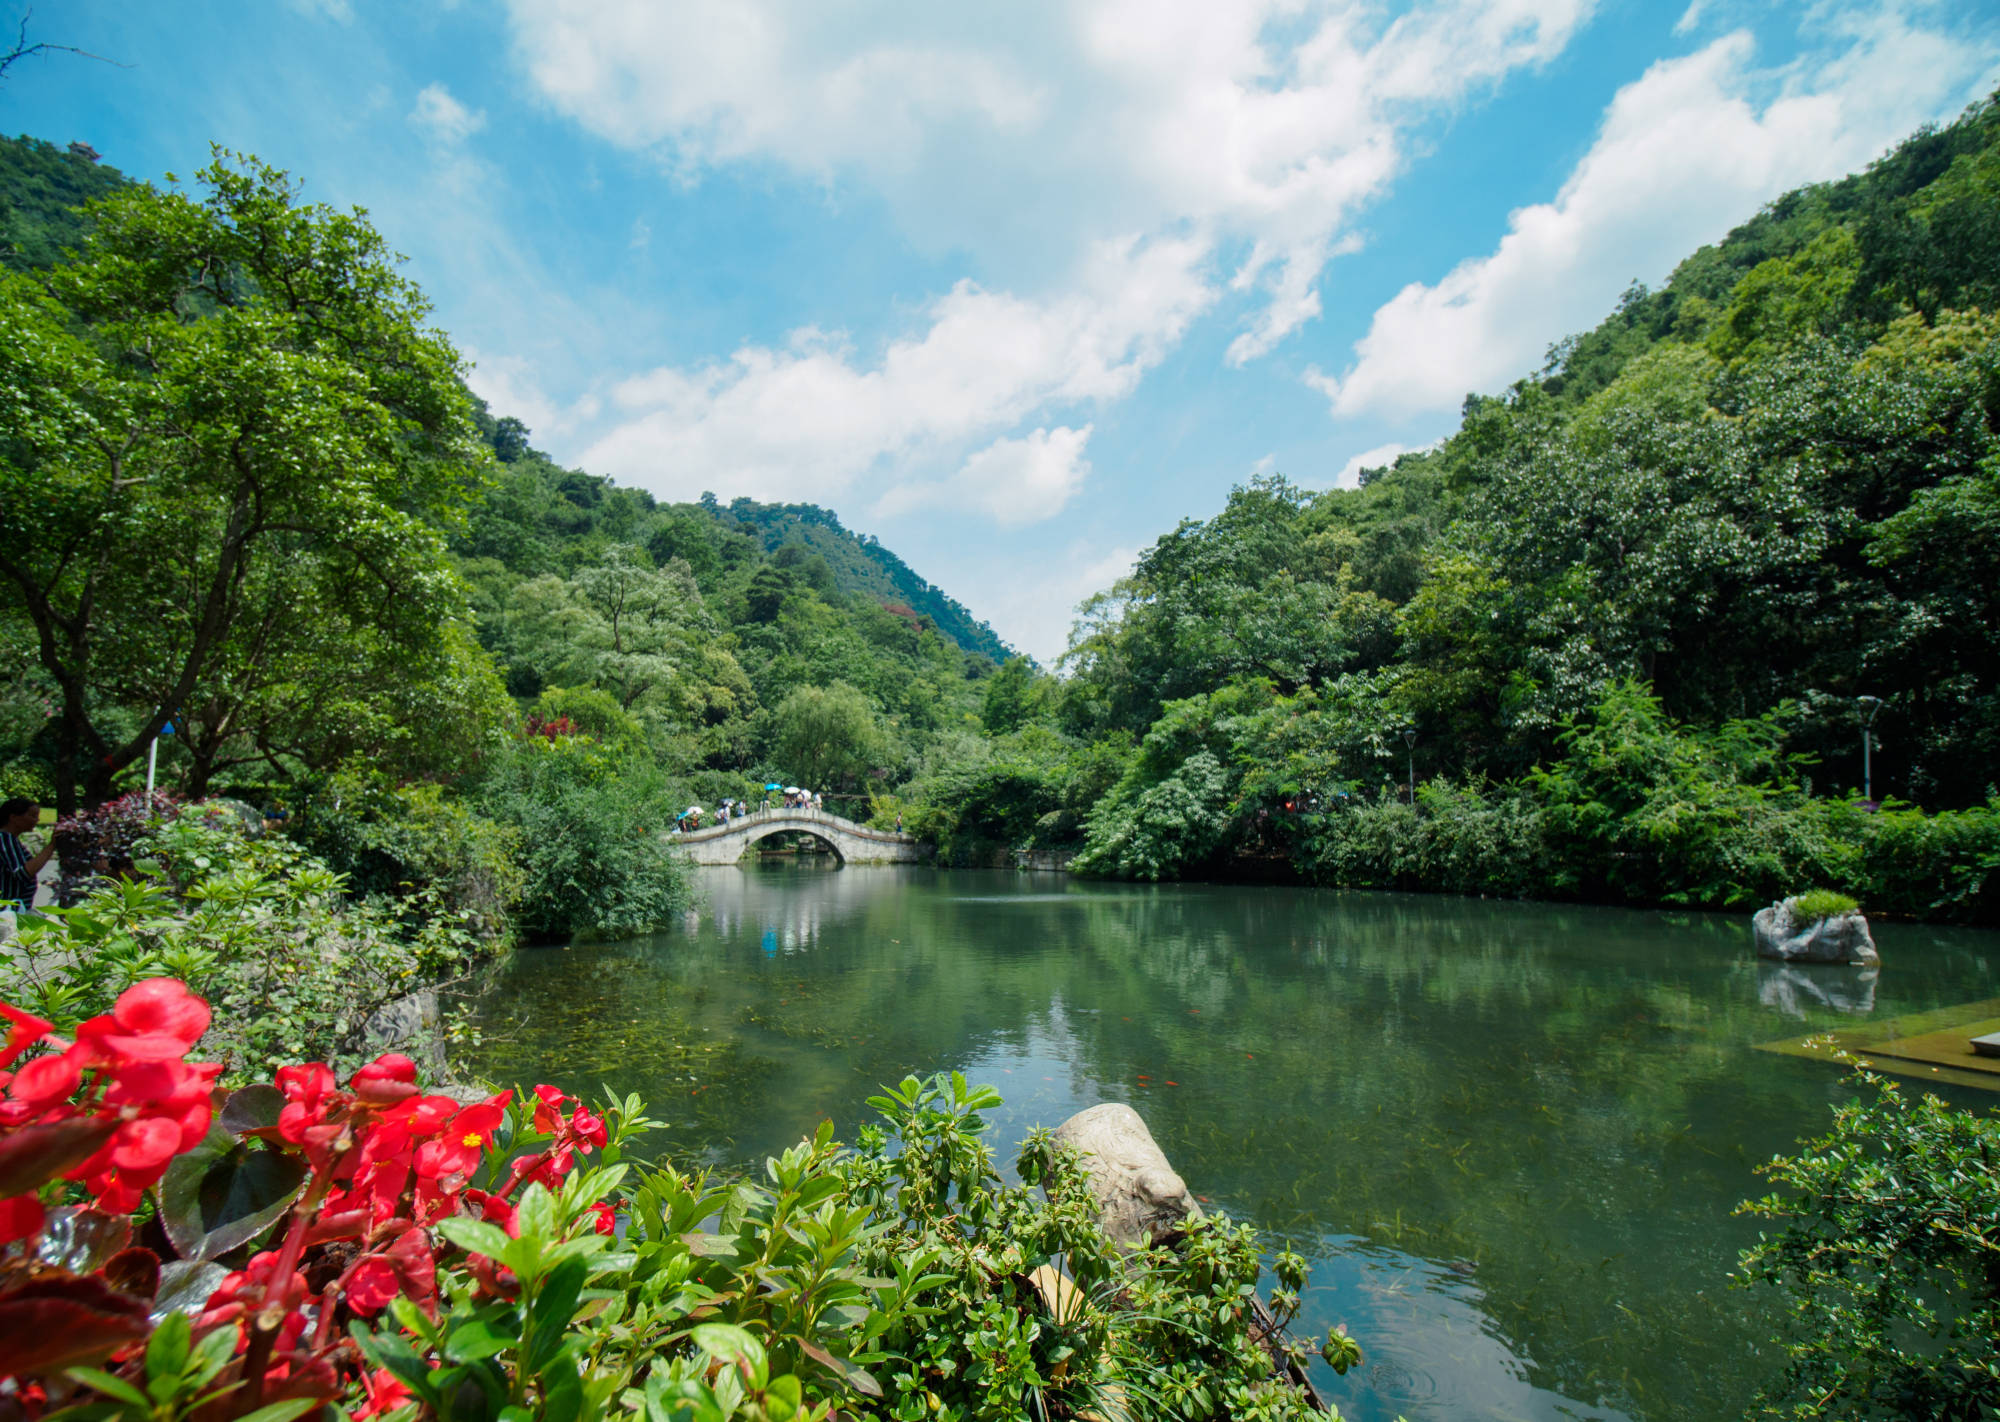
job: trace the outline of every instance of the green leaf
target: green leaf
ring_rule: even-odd
[[[317,1397],[289,1398],[258,1408],[237,1418],[234,1422],[287,1422],[325,1405]]]
[[[529,1359],[530,1368],[539,1371],[562,1343],[564,1332],[576,1308],[587,1274],[587,1265],[581,1257],[562,1260],[545,1278],[535,1298],[531,1313],[537,1339],[536,1356]]]
[[[488,1314],[480,1314],[468,1319],[453,1328],[445,1343],[444,1354],[451,1362],[466,1363],[493,1356],[515,1345],[519,1339],[496,1326],[496,1318]]]
[[[191,1327],[187,1315],[176,1311],[167,1314],[156,1327],[147,1345],[144,1358],[147,1375],[152,1378],[179,1374],[186,1364],[191,1348]]]
[[[490,1223],[462,1218],[448,1218],[438,1222],[435,1228],[449,1240],[470,1252],[498,1259],[503,1255],[511,1241],[503,1229]]]
[[[88,1367],[75,1367],[67,1370],[67,1376],[97,1391],[117,1398],[141,1409],[149,1415],[152,1410],[152,1402],[147,1396],[129,1382],[97,1369]]]

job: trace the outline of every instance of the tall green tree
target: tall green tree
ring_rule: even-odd
[[[200,197],[133,186],[92,206],[93,229],[78,261],[35,276],[0,276],[0,574],[17,592],[60,700],[55,775],[59,809],[101,799],[167,720],[205,697],[255,639],[240,636],[248,591],[280,560],[302,568],[307,599],[410,649],[432,648],[464,608],[439,537],[484,483],[487,458],[474,437],[456,351],[424,323],[429,307],[364,217],[300,203],[289,179],[255,160],[221,152],[200,175]],[[121,699],[143,708],[135,724],[107,713]]]
[[[777,707],[775,749],[786,774],[798,777],[799,783],[815,790],[858,783],[869,771],[883,750],[883,739],[874,709],[861,691],[838,680],[827,687],[800,687]]]

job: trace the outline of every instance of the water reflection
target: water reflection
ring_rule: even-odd
[[[1353,1418],[1674,1417],[1736,1411],[1771,1364],[1745,1341],[1772,1336],[1771,1301],[1726,1289],[1727,1271],[1752,1230],[1728,1211],[1759,1184],[1750,1167],[1823,1122],[1845,1087],[1824,1065],[1750,1051],[1753,1044],[1853,1020],[1999,995],[1995,935],[1883,925],[1880,977],[1791,970],[1752,958],[1746,919],[1264,888],[1105,886],[1048,875],[849,869],[838,872],[710,870],[699,922],[658,938],[517,955],[482,1003],[482,1068],[497,1078],[641,1092],[669,1125],[664,1143],[677,1157],[739,1166],[792,1143],[824,1115],[850,1133],[879,1082],[951,1067],[1001,1087],[1000,1143],[1104,1099],[1132,1102],[1198,1195],[1291,1241],[1318,1261],[1306,1326],[1346,1321],[1369,1351],[1369,1368],[1322,1384]]]
[[[1808,1007],[1852,1015],[1868,1015],[1874,1011],[1876,984],[1880,975],[1877,968],[1828,964],[1814,967],[1796,964],[1759,961],[1759,1001],[1800,1020],[1808,1016]]]

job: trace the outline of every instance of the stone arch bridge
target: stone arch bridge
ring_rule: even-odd
[[[752,812],[723,825],[666,836],[669,843],[684,852],[696,865],[733,865],[751,845],[771,835],[786,832],[805,832],[831,845],[842,864],[915,864],[923,861],[925,846],[912,836],[874,829],[826,812],[792,808],[779,808]]]

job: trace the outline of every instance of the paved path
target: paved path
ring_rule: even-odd
[[[719,826],[666,836],[669,844],[685,852],[697,865],[733,865],[751,845],[771,834],[801,830],[831,844],[842,863],[915,864],[923,861],[926,847],[912,836],[874,829],[823,811],[782,808],[756,811]]]

